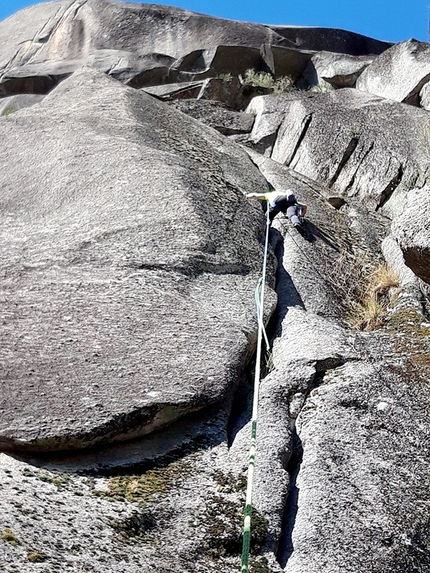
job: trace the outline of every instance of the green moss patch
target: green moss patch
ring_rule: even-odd
[[[20,540],[17,537],[12,531],[10,528],[6,527],[2,532],[0,535],[0,538],[5,541],[11,544],[12,546],[16,546],[21,544]]]

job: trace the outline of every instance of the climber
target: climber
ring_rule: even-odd
[[[303,223],[307,208],[305,204],[297,202],[295,195],[291,189],[288,189],[284,191],[271,191],[264,193],[248,193],[246,197],[262,201],[267,200],[269,207],[269,219],[271,224],[276,215],[281,212],[287,215],[293,226],[300,231],[304,231]]]

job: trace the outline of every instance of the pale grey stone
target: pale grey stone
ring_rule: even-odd
[[[258,151],[266,153],[273,159],[326,186],[328,196],[335,194],[345,198],[356,198],[370,208],[393,214],[402,203],[405,193],[416,186],[424,185],[429,177],[428,148],[429,114],[425,111],[348,88],[323,94],[291,93],[254,99],[246,111],[256,114],[254,126],[249,139]]]
[[[143,434],[219,399],[234,390],[247,353],[251,351],[255,330],[253,296],[243,305],[241,290],[252,292],[260,271],[260,247],[254,230],[261,222],[243,195],[250,189],[259,190],[265,182],[246,154],[222,136],[142,92],[134,90],[91,70],[74,73],[36,107],[24,109],[2,120],[2,231],[3,286],[2,377],[8,391],[2,394],[2,445],[43,449],[69,448]],[[18,142],[27,160],[25,172],[20,169],[21,156],[11,152]],[[204,165],[198,158],[204,153]]]
[[[401,248],[406,265],[418,276],[428,283],[430,283],[430,206],[429,202],[430,192],[430,187],[426,186],[421,189],[414,189],[409,192],[404,203],[404,208],[402,213],[393,219],[392,228],[392,233]]]
[[[429,44],[412,39],[407,41],[396,44],[377,58],[366,69],[357,81],[357,89],[389,99],[414,105],[419,105],[419,94],[423,86],[429,81],[430,75],[430,49]]]
[[[390,45],[344,31],[316,28],[273,27],[227,21],[163,6],[90,0],[42,3],[0,23],[0,57],[5,89],[32,89],[45,78],[56,85],[40,102],[0,118],[2,149],[0,153],[1,282],[0,299],[0,448],[27,448],[27,452],[0,453],[0,569],[6,573],[74,571],[141,573],[231,573],[241,569],[243,511],[249,454],[256,331],[255,289],[261,277],[264,217],[261,203],[246,199],[246,193],[291,189],[308,207],[304,237],[280,214],[271,225],[264,317],[271,350],[263,349],[258,411],[250,571],[302,573],[427,573],[429,548],[429,339],[430,285],[421,278],[429,264],[416,258],[428,248],[428,113],[349,88],[326,94],[296,92],[253,99],[246,115],[231,109],[242,88],[240,81],[217,78],[169,87],[171,62],[180,60],[193,73],[216,73],[210,55],[228,72],[238,71],[220,54],[258,55],[275,78],[288,70],[299,77],[305,63],[323,51],[338,52],[340,61],[370,60]],[[351,328],[351,295],[360,297],[374,267],[385,261],[400,274],[379,330],[361,333]],[[415,258],[408,268],[402,255],[409,249]]]
[[[324,85],[324,81],[335,88],[354,87],[357,79],[360,75],[373,60],[375,56],[352,56],[345,54],[341,54],[330,52],[322,51],[316,53],[311,59],[307,66],[303,75],[307,85],[314,86]]]
[[[43,99],[44,95],[30,94],[20,94],[15,96],[5,97],[0,100],[0,115],[8,114],[23,108],[31,106],[39,102]]]

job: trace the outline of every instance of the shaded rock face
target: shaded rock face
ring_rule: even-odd
[[[174,8],[100,0],[44,2],[0,23],[0,166],[1,276],[0,307],[0,569],[6,573],[48,571],[227,573],[240,570],[258,324],[254,294],[261,281],[265,220],[262,205],[245,194],[290,189],[308,208],[301,233],[279,214],[270,228],[263,318],[271,349],[262,353],[249,570],[270,573],[360,573],[427,572],[429,567],[429,378],[430,332],[428,112],[405,103],[355,88],[355,82],[390,57],[395,70],[414,42],[393,46],[344,31],[315,28],[273,27],[218,19]],[[397,78],[384,78],[394,92]],[[426,87],[418,86],[423,106]],[[253,79],[243,77],[251,66]]]
[[[274,31],[294,43],[297,47],[308,50],[323,51],[323,50],[356,56],[364,54],[380,54],[389,48],[392,44],[363,36],[343,30],[317,27],[311,27],[303,28],[295,26],[273,26]]]

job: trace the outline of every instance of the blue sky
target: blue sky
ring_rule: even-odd
[[[398,42],[412,38],[422,41],[428,42],[428,26],[430,11],[430,1],[414,0],[327,0],[275,0],[271,1],[257,0],[173,0],[163,4],[171,5],[206,14],[226,18],[256,23],[340,28],[382,40]],[[27,6],[38,2],[30,0],[0,0],[0,20]]]

